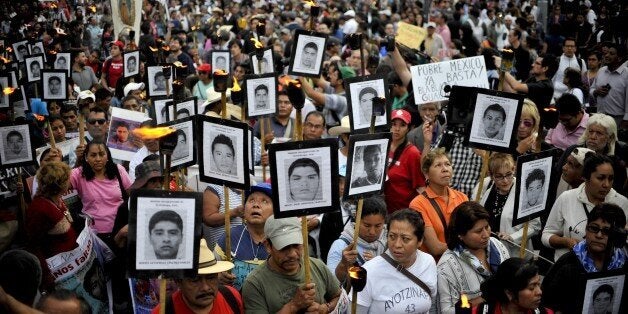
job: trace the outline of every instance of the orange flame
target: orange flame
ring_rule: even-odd
[[[150,46],[149,46],[149,48],[152,52],[156,52],[160,49]]]
[[[9,87],[5,87],[2,91],[4,95],[11,95],[16,89],[17,88]]]
[[[233,87],[231,89],[232,92],[240,92],[241,90],[241,88],[239,84],[238,83],[237,79],[234,76],[233,81]]]
[[[263,44],[261,42],[254,38],[249,39],[254,42],[255,48],[257,48],[259,49],[263,48]]]
[[[361,271],[361,267],[357,266],[350,266],[348,270],[349,276],[354,279],[364,279],[360,276]]]
[[[188,66],[183,64],[179,61],[177,61],[173,63],[174,66],[178,68],[185,68]]]
[[[40,121],[45,121],[46,117],[44,115],[34,114],[33,115],[36,120],[42,122]]]
[[[12,47],[6,47],[5,50],[10,53],[11,52],[13,51]]]
[[[5,64],[7,64],[11,62],[12,61],[4,57],[0,57],[0,60]]]
[[[156,127],[152,128],[148,127],[143,127],[141,128],[137,128],[133,130],[133,134],[143,139],[158,139],[174,132],[176,132],[176,129],[169,127]]]
[[[296,87],[301,87],[301,82],[298,80],[291,79],[290,76],[286,75],[282,75],[278,80],[281,85],[287,86],[291,84],[298,86]]]
[[[469,302],[468,297],[466,294],[462,294],[461,297],[461,308],[471,308],[471,306]]]
[[[55,50],[50,50],[47,52],[51,55],[56,55],[57,53],[57,51]]]
[[[91,5],[89,8],[93,13],[97,13],[96,12],[97,9],[95,5]]]
[[[317,5],[314,1],[309,1],[309,0],[308,1],[304,1],[302,2],[306,5],[309,5],[310,7],[314,6],[318,6]]]
[[[214,75],[228,75],[228,74],[225,70],[221,69],[216,69],[218,70],[214,71]]]
[[[170,47],[167,45],[163,46],[162,45],[162,49],[165,51],[170,51]]]

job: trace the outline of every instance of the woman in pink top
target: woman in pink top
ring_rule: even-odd
[[[113,163],[110,152],[103,142],[93,141],[87,144],[81,166],[72,170],[71,179],[72,187],[77,190],[83,204],[83,213],[89,216],[93,219],[92,229],[106,242],[113,236],[111,234],[118,208],[123,201],[123,190],[126,191],[131,184],[128,174],[122,166]]]

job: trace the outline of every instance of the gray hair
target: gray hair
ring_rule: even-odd
[[[617,138],[617,126],[615,121],[613,117],[601,113],[597,113],[590,116],[588,120],[586,129],[579,139],[577,144],[585,144],[589,136],[589,130],[590,126],[594,125],[598,125],[604,128],[608,134],[609,139],[609,143],[607,144],[608,150],[607,155],[611,156],[614,155]]]

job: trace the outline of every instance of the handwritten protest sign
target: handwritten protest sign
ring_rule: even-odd
[[[432,102],[446,100],[445,93],[442,89],[447,85],[454,85],[474,87],[489,88],[488,80],[484,58],[481,55],[476,57],[472,57],[440,62],[414,66],[410,68],[412,76],[412,81],[416,105]]]
[[[427,35],[427,30],[418,26],[403,22],[398,22],[397,34],[395,38],[395,41],[408,47],[414,49],[418,49],[423,41]]]

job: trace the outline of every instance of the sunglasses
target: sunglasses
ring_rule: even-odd
[[[586,231],[596,234],[601,231],[602,235],[607,236],[611,233],[611,229],[609,228],[601,228],[597,226],[593,225],[589,225],[586,227]]]
[[[526,127],[533,127],[534,123],[531,121],[527,120],[523,120],[519,122],[521,123]]]
[[[89,122],[88,123],[92,125],[98,124],[103,125],[108,121],[105,119],[91,119],[87,121]]]

